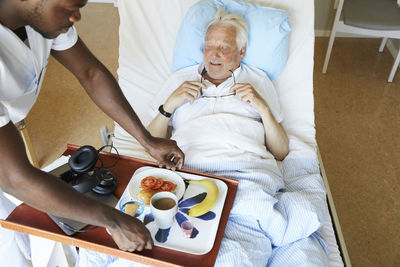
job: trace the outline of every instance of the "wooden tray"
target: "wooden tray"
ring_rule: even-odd
[[[225,178],[184,169],[180,171],[210,177],[224,181],[228,187],[228,191],[221,217],[215,241],[211,251],[203,255],[195,255],[160,247],[155,247],[151,250],[147,250],[133,253],[119,250],[114,241],[104,228],[100,228],[84,233],[78,233],[72,236],[65,235],[64,233],[46,214],[31,207],[26,204],[21,204],[10,214],[6,220],[0,220],[1,226],[5,228],[50,239],[56,241],[84,248],[137,262],[154,266],[213,266],[215,262],[229,215],[237,191],[238,181],[233,179]],[[145,166],[156,166],[155,163],[125,156],[120,156],[119,162],[110,170],[117,176],[118,186],[114,193],[117,198],[121,197],[129,181],[136,169]],[[101,152],[100,157],[105,165],[111,164],[116,158],[115,154],[107,152]],[[69,145],[63,155],[72,155],[79,147],[74,145]]]

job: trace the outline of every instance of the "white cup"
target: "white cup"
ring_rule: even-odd
[[[175,194],[168,192],[159,192],[152,196],[150,203],[151,212],[154,218],[155,222],[160,229],[167,229],[171,227],[173,223],[175,215],[176,215],[178,206],[177,205],[178,200]]]

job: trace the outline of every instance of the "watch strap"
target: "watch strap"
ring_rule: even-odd
[[[160,105],[158,109],[159,112],[164,116],[168,118],[169,118],[173,115],[172,114],[168,112],[163,109],[163,105]]]

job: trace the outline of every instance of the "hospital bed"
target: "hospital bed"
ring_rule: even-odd
[[[284,115],[283,125],[290,139],[290,153],[286,159],[294,159],[311,158],[319,162],[319,171],[324,182],[327,194],[327,201],[321,211],[323,215],[322,222],[321,234],[328,245],[330,266],[351,266],[331,195],[316,142],[314,118],[313,83],[314,22],[314,0],[265,0],[251,2],[285,10],[291,14],[289,20],[291,27],[289,38],[288,59],[282,73],[273,81],[278,93]],[[149,124],[153,112],[150,108],[150,103],[171,73],[171,68],[176,37],[186,12],[197,0],[117,0],[120,18],[119,39],[119,64],[118,73],[119,83],[126,97],[145,125]],[[112,142],[121,154],[149,160],[153,160],[134,139],[116,123]]]

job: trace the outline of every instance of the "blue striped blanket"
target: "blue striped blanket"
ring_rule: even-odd
[[[239,180],[239,186],[226,228],[215,266],[328,266],[327,248],[318,231],[321,225],[321,220],[326,199],[324,184],[319,172],[318,162],[314,159],[286,159],[282,165],[282,173],[274,166],[269,166],[265,164],[246,162],[227,162],[185,166],[187,168],[207,173]],[[141,266],[135,263],[85,250],[81,250],[78,266],[91,266],[100,264],[102,266]]]

